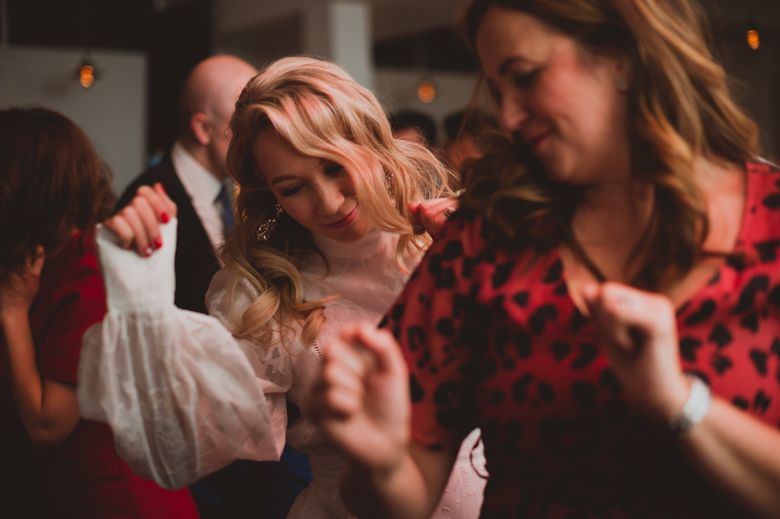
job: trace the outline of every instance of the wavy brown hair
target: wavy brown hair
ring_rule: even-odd
[[[361,207],[372,226],[398,236],[396,255],[402,269],[409,255],[419,254],[430,242],[430,236],[419,234],[408,206],[409,202],[451,195],[452,174],[422,145],[395,139],[384,111],[374,95],[356,82],[337,64],[306,57],[288,57],[272,63],[246,85],[238,100],[230,125],[232,137],[228,153],[228,170],[240,189],[236,202],[237,225],[221,251],[224,263],[237,271],[253,285],[260,294],[237,323],[237,335],[250,337],[265,345],[274,344],[277,336],[283,340],[296,323],[302,324],[302,342],[308,346],[315,340],[324,322],[323,310],[326,301],[305,301],[299,270],[307,258],[318,253],[310,232],[284,212],[278,219],[276,228],[268,242],[258,242],[254,235],[261,223],[275,217],[276,199],[255,161],[253,147],[259,131],[272,127],[303,155],[325,159],[343,166],[353,180]],[[393,196],[388,190],[386,177],[393,174]]]
[[[636,251],[647,245],[654,253],[631,283],[651,290],[671,271],[684,275],[702,256],[708,225],[705,204],[693,178],[694,160],[703,156],[740,164],[757,156],[759,149],[758,127],[736,106],[729,94],[726,74],[708,49],[708,27],[702,7],[694,0],[474,0],[466,10],[462,29],[473,48],[478,26],[487,10],[494,5],[525,12],[576,41],[585,52],[621,57],[633,73],[628,99],[631,117],[632,167],[635,178],[655,185],[655,207],[650,225]],[[526,144],[517,139],[472,165],[465,175],[468,185],[460,206],[483,214],[494,230],[493,238],[535,247],[540,253],[564,242],[598,275],[571,233],[571,219],[582,190],[551,181]],[[475,91],[473,105],[495,110],[482,80]]]
[[[65,244],[74,230],[86,230],[108,217],[115,201],[109,170],[97,155],[85,133],[65,116],[46,108],[13,108],[0,111],[0,222],[0,280],[5,280],[9,274],[21,271],[38,246],[42,245],[47,255],[53,255]]]

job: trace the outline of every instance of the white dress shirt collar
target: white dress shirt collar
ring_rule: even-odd
[[[215,250],[219,248],[224,240],[221,207],[215,201],[224,184],[192,157],[178,140],[174,145],[170,155],[176,172],[191,200],[192,204],[204,227]]]

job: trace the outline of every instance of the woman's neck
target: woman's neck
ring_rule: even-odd
[[[315,233],[312,233],[313,240],[318,249],[328,258],[340,258],[347,259],[359,257],[369,253],[381,246],[390,238],[389,234],[372,227],[365,236],[353,242],[346,243],[337,241]]]
[[[655,192],[653,185],[631,184],[600,186],[587,190],[572,219],[572,233],[587,257],[606,278],[613,281],[628,282],[636,276],[646,262],[652,232]],[[739,165],[701,156],[693,162],[693,179],[705,205],[709,224],[709,230],[703,247],[705,251],[728,253],[734,250],[742,225],[745,203],[745,173]],[[681,278],[675,277],[660,281],[657,290],[668,295],[675,304],[685,301],[713,276],[723,258],[714,257],[703,259]],[[597,281],[592,273],[569,247],[562,245],[561,252],[565,275],[573,298],[580,308],[585,308],[578,293],[586,283]]]
[[[586,188],[573,216],[571,224],[573,236],[586,255],[608,279],[622,279],[626,276],[631,276],[635,261],[631,261],[636,255],[637,248],[645,235],[652,218],[655,198],[653,185],[631,181],[608,183]]]

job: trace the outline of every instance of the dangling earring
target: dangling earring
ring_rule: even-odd
[[[385,186],[391,198],[395,198],[394,174],[387,169],[383,167],[384,175],[384,180]]]
[[[256,240],[260,242],[265,242],[269,240],[275,229],[277,224],[277,219],[282,213],[282,208],[278,200],[275,205],[276,216],[265,221],[260,224],[256,232]]]

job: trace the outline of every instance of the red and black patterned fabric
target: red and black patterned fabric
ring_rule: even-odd
[[[34,452],[34,459],[39,505],[44,508],[43,517],[57,517],[87,519],[165,519],[170,518],[197,519],[199,515],[188,489],[166,491],[153,482],[137,476],[116,453],[111,429],[104,423],[81,419],[67,438],[60,445]],[[53,260],[45,264],[41,275],[39,295],[30,313],[30,323],[37,351],[37,361],[42,378],[76,384],[82,337],[89,327],[101,321],[106,313],[106,296],[93,242],[94,230],[73,235]],[[12,397],[7,362],[0,365],[0,382],[6,390],[0,392],[0,411],[0,422],[21,424]],[[28,438],[18,436],[19,445],[7,445],[3,448],[25,450],[28,445]],[[5,358],[4,345],[0,344],[0,357]],[[11,511],[9,517],[28,516]],[[4,467],[0,470],[23,470],[16,467]],[[0,509],[3,518],[8,510]]]
[[[647,421],[629,405],[602,349],[597,343],[593,324],[579,312],[569,297],[558,250],[539,256],[527,250],[490,247],[484,240],[486,224],[476,215],[459,214],[445,226],[383,324],[398,338],[409,366],[413,413],[413,439],[432,448],[457,440],[476,426],[482,429],[489,473],[482,518],[607,518],[746,517],[715,491],[685,459],[673,435],[660,425]],[[780,279],[780,171],[760,162],[747,164],[747,202],[737,247],[739,259],[725,262],[714,277],[677,311],[682,368],[702,376],[715,394],[774,427],[780,426]]]

